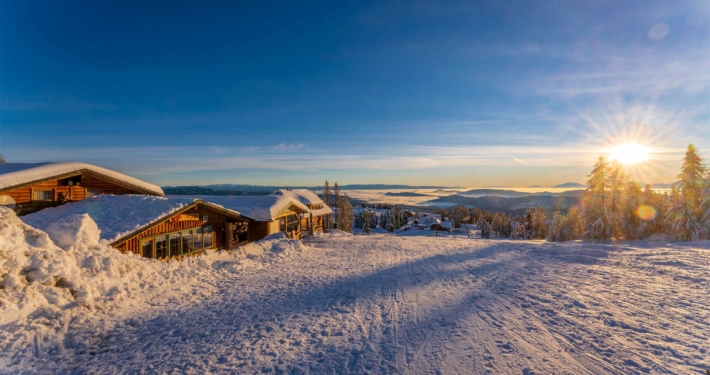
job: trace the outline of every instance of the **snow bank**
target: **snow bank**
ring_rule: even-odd
[[[253,250],[250,255],[244,247],[231,252],[208,250],[204,255],[180,261],[163,262],[122,253],[100,241],[100,231],[88,213],[70,215],[46,227],[47,233],[32,227],[18,218],[12,210],[0,206],[0,327],[0,350],[19,350],[31,344],[31,333],[56,338],[47,344],[61,347],[66,344],[60,337],[68,325],[75,324],[82,320],[98,318],[98,311],[110,310],[119,305],[128,312],[145,307],[157,299],[174,298],[178,299],[187,294],[191,296],[210,293],[221,279],[249,269],[260,269],[271,260],[298,255],[306,249],[299,241],[280,238],[272,238],[247,245]]]

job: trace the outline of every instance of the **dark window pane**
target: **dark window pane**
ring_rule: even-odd
[[[182,254],[187,254],[193,251],[192,242],[192,236],[190,231],[184,231],[181,238],[182,242]]]
[[[170,249],[169,257],[170,256],[176,256],[180,255],[180,235],[179,233],[175,233],[170,235],[169,245]]]
[[[155,257],[158,258],[167,258],[168,256],[168,245],[167,236],[159,236],[155,238]]]
[[[204,239],[204,247],[205,249],[212,248],[213,246],[213,228],[212,224],[207,226],[203,227],[204,235],[203,233]]]
[[[141,244],[142,251],[142,255],[145,257],[149,258],[153,258],[153,241],[151,238],[150,240],[146,240],[142,241],[142,246]]]
[[[193,233],[193,243],[194,251],[198,251],[202,249],[203,241],[202,243],[203,238],[202,233],[202,228],[197,228]]]

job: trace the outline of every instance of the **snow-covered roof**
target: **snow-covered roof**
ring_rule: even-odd
[[[280,189],[271,194],[277,196],[284,196],[292,198],[302,203],[307,206],[310,205],[322,205],[322,208],[319,209],[309,210],[314,216],[318,216],[322,215],[331,214],[333,211],[314,193],[308,190],[304,189],[294,189],[292,190]]]
[[[138,191],[161,196],[164,194],[161,188],[157,186],[123,174],[104,168],[84,163],[64,162],[58,162],[56,163],[10,163],[0,164],[0,191],[10,189],[15,187],[49,179],[68,174],[75,173],[92,172],[96,174],[136,189]]]
[[[306,213],[309,212],[308,208],[299,201],[290,197],[274,195],[269,195],[265,196],[192,196],[192,197],[217,204],[229,209],[237,211],[243,216],[259,221],[271,221],[285,208],[291,205],[294,211]]]
[[[45,209],[38,212],[20,217],[24,222],[36,228],[43,230],[60,218],[78,214],[88,214],[94,220],[101,231],[100,238],[106,240],[111,243],[129,234],[193,203],[201,201],[195,199],[176,196],[162,197],[139,195],[98,195],[83,200]]]

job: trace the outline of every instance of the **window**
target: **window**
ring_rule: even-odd
[[[153,258],[153,242],[154,244],[153,238],[149,238],[147,239],[142,239],[140,243],[141,255],[148,258]]]
[[[184,231],[181,236],[182,244],[182,254],[187,254],[193,251],[192,240],[192,235],[190,231]]]
[[[203,239],[202,228],[197,228],[197,229],[193,231],[193,250],[196,251],[202,250],[203,246],[203,242],[202,241]]]
[[[213,247],[213,227],[212,225],[208,225],[203,227],[204,234],[203,235],[204,249],[208,249]]]
[[[87,198],[95,196],[102,194],[102,193],[101,189],[86,189],[86,196]]]
[[[54,197],[54,191],[52,190],[34,190],[33,193],[33,200],[38,201],[52,201]]]
[[[167,236],[163,235],[161,236],[156,236],[155,239],[155,258],[161,259],[168,258],[168,243]]]
[[[176,256],[181,255],[180,248],[180,243],[181,239],[180,237],[180,233],[174,233],[169,235],[169,256]]]

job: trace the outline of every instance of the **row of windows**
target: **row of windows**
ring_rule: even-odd
[[[54,190],[49,190],[33,190],[33,201],[54,201]],[[86,189],[86,193],[85,195],[87,198],[102,194],[101,189]]]
[[[144,257],[159,259],[169,258],[175,256],[186,255],[214,247],[213,234],[213,225],[207,225],[196,229],[153,236],[140,239],[140,254]]]

